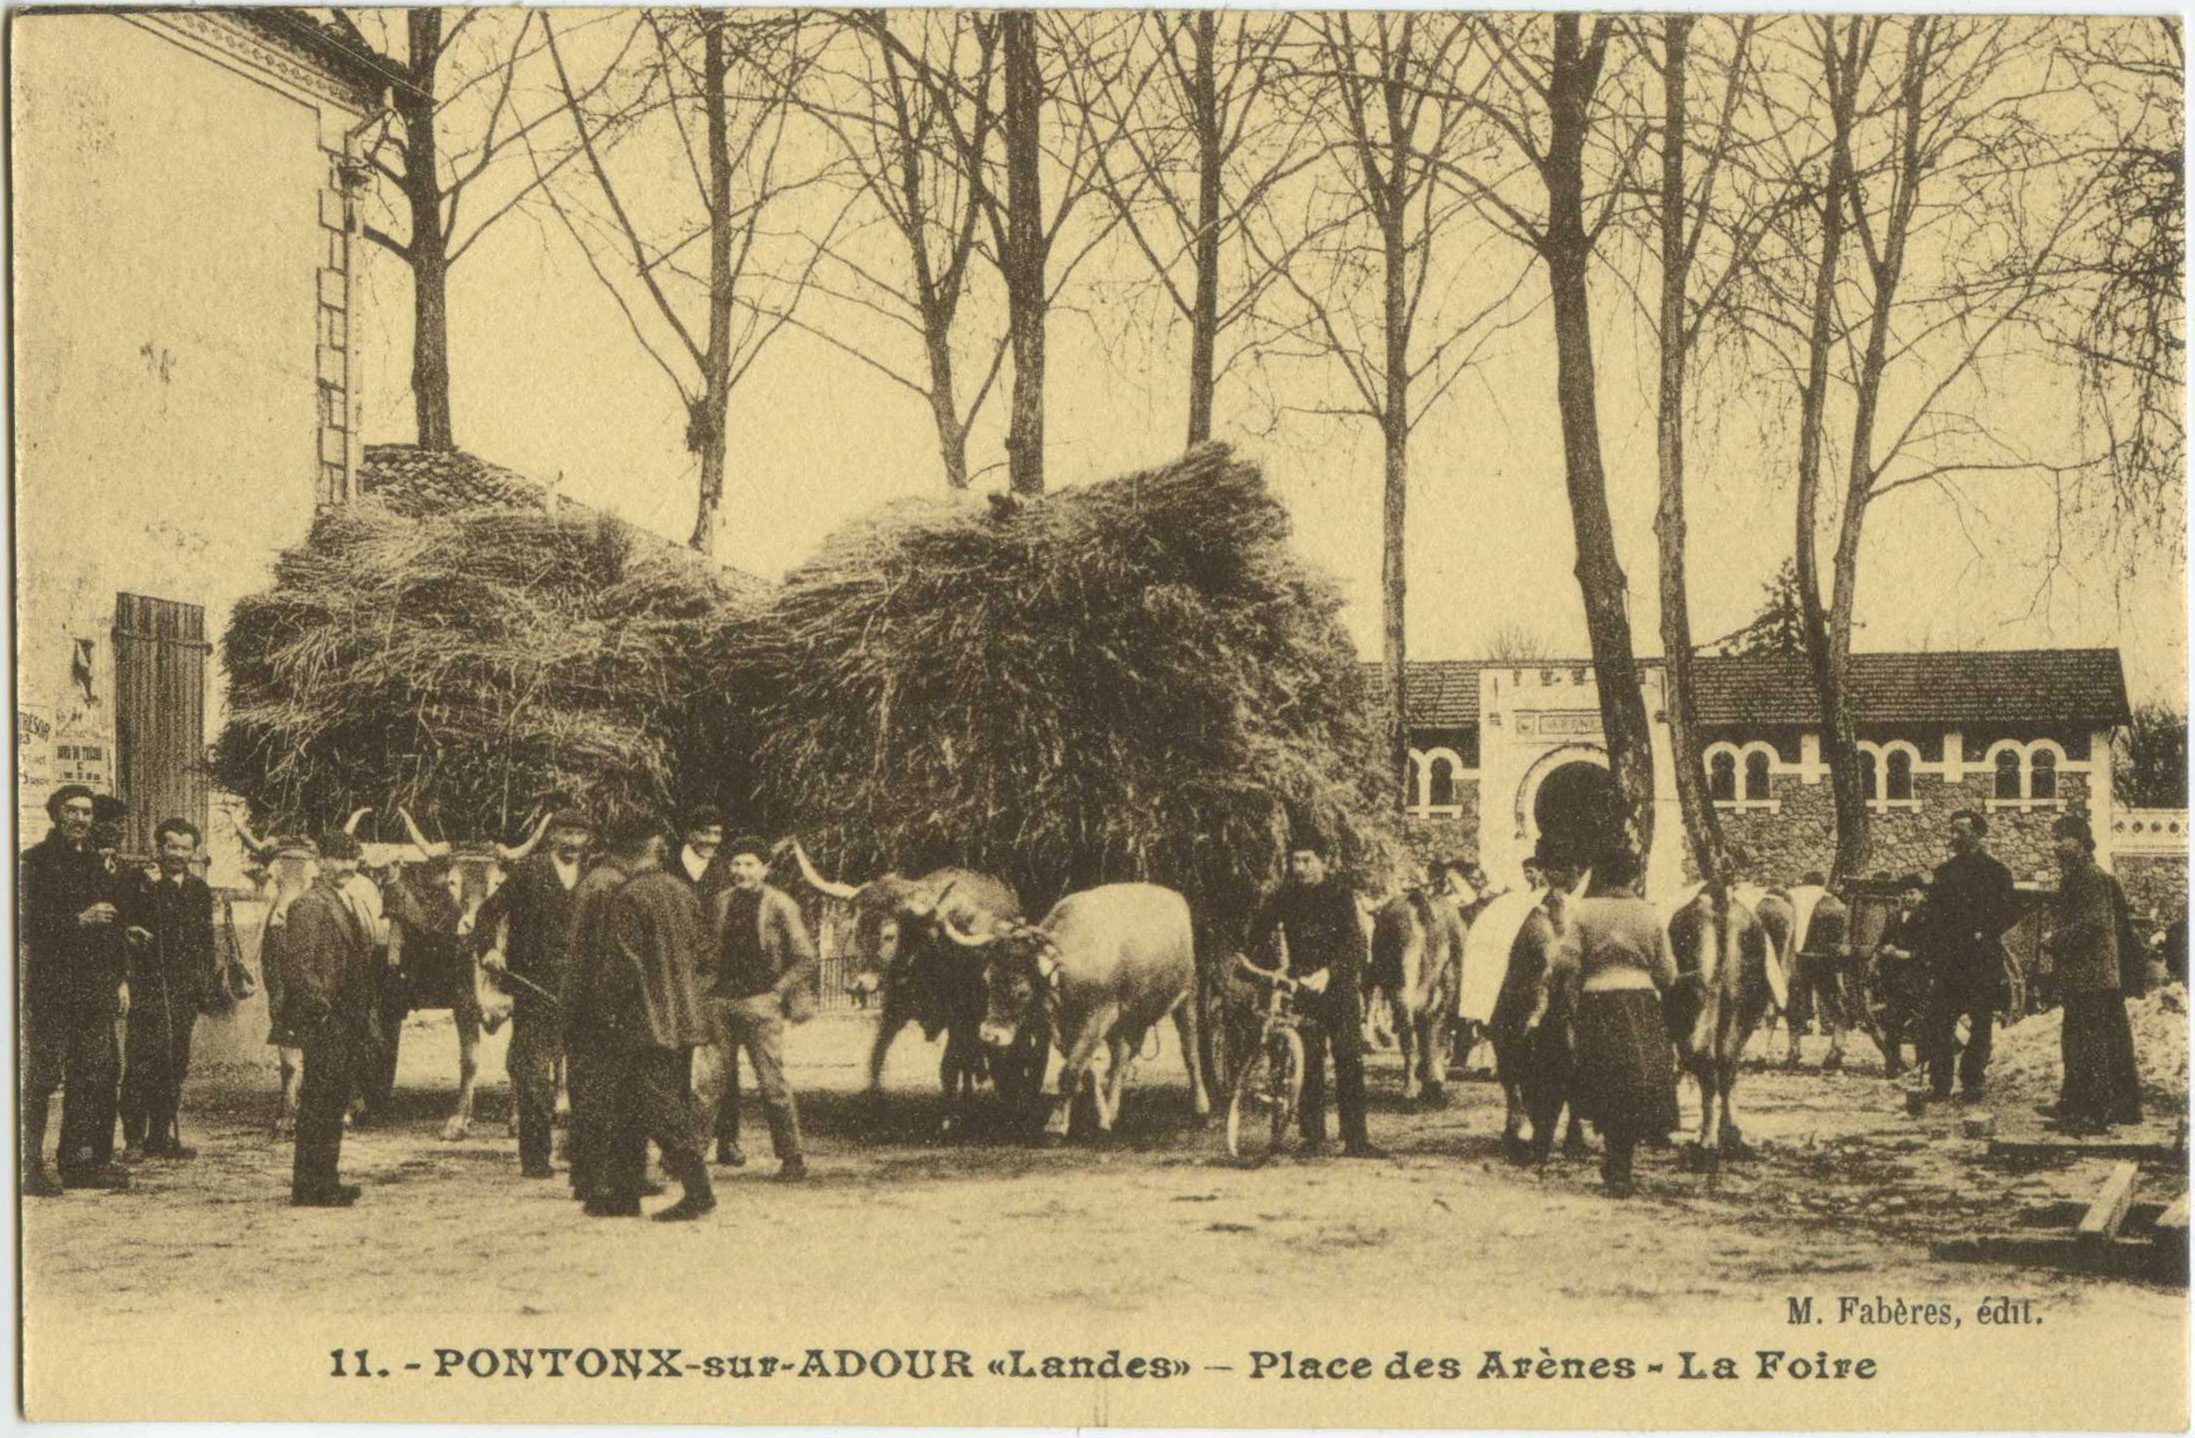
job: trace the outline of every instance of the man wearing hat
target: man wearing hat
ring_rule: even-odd
[[[364,920],[342,891],[359,866],[360,846],[352,835],[337,829],[323,836],[318,845],[319,869],[309,888],[289,905],[279,956],[284,970],[277,1028],[294,1036],[303,1049],[291,1203],[303,1207],[345,1207],[357,1202],[362,1189],[339,1182],[344,1115],[357,1077],[381,1041],[378,979],[373,941]]]
[[[125,1144],[141,1156],[177,1160],[196,1157],[179,1139],[179,1106],[195,1021],[216,983],[212,890],[189,869],[202,839],[196,826],[183,817],[164,819],[153,833],[158,877],[138,873],[127,876],[124,920],[129,926],[131,1011],[122,1109]]]
[[[710,1038],[701,1055],[697,1086],[703,1111],[721,1146],[737,1152],[740,1135],[736,1070],[741,1049],[747,1053],[761,1094],[781,1180],[800,1180],[806,1173],[796,1102],[784,1071],[784,1035],[788,1017],[803,1018],[809,1013],[818,955],[795,900],[766,882],[768,843],[755,835],[736,838],[724,851],[731,884],[714,898],[709,919],[719,947],[713,977],[704,1000]]]
[[[1387,1156],[1368,1141],[1362,1036],[1358,1021],[1359,990],[1368,956],[1366,935],[1350,887],[1329,869],[1329,847],[1322,835],[1300,830],[1290,841],[1285,881],[1262,905],[1251,925],[1250,945],[1253,955],[1269,951],[1276,934],[1286,936],[1287,972],[1300,981],[1324,971],[1329,976],[1322,992],[1305,991],[1298,995],[1299,1010],[1316,1021],[1316,1028],[1304,1033],[1307,1054],[1300,1123],[1308,1155],[1324,1152],[1326,1100],[1325,1049],[1331,1046],[1344,1152],[1348,1157],[1379,1158]]]
[[[2093,834],[2085,817],[2067,814],[2053,823],[2053,846],[2062,876],[2053,931],[2043,942],[2052,955],[2063,1002],[2062,1044],[2063,1094],[2053,1113],[2062,1131],[2080,1135],[2101,1134],[2113,1123],[2138,1123],[2141,1117],[2140,1082],[2124,1000],[2121,954],[2122,933],[2131,938],[2131,927],[2121,922],[2125,904],[2114,879],[2095,863]]]
[[[2020,911],[2011,872],[1985,846],[1989,823],[1981,813],[1967,808],[1952,815],[1950,837],[1953,856],[1937,870],[1924,916],[1923,950],[1935,970],[1935,986],[1922,1030],[1922,1053],[1928,1064],[1931,1097],[1940,1100],[1951,1097],[1955,1028],[1962,1015],[1970,1021],[1969,1041],[1957,1064],[1963,1100],[1974,1101],[1984,1097],[1994,1015],[2001,1003],[2006,955],[2000,936],[2018,922]]]
[[[121,941],[111,875],[89,841],[95,810],[94,794],[86,786],[70,783],[53,792],[45,805],[54,827],[21,857],[18,895],[21,930],[23,1072],[21,1153],[23,1193],[40,1197],[59,1196],[64,1187],[127,1188],[128,1174],[113,1164],[94,1162],[102,1117],[111,1148],[117,1061],[114,1038],[117,986],[104,978],[102,958]],[[64,1089],[58,1182],[45,1168],[43,1151],[50,1101],[56,1089]]]
[[[506,1063],[517,1113],[519,1156],[523,1178],[550,1178],[556,1068],[564,1053],[560,1004],[581,865],[593,830],[590,821],[576,810],[564,809],[551,815],[543,846],[520,862],[482,908],[475,931],[489,969],[502,977],[513,998],[513,1027]]]
[[[716,900],[732,886],[728,856],[722,852],[726,826],[724,815],[714,804],[699,804],[686,811],[680,828],[684,839],[674,862],[665,869],[691,885],[706,920],[713,922],[717,909]],[[721,1077],[727,1086],[723,1103],[717,1106],[716,1162],[736,1167],[745,1165],[745,1157],[739,1146],[739,1078],[736,1063],[728,1066]],[[712,981],[722,934],[714,928],[705,936],[696,976],[705,987]]]
[[[1901,880],[1897,904],[1877,940],[1870,983],[1881,1000],[1885,1076],[1896,1077],[1905,1071],[1903,1051],[1911,1029],[1928,1002],[1933,987],[1923,951],[1925,880],[1916,873]]]

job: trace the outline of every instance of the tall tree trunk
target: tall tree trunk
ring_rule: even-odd
[[[1829,770],[1838,836],[1832,879],[1840,880],[1866,871],[1871,858],[1871,835],[1855,728],[1847,701],[1850,613],[1839,619],[1822,604],[1816,540],[1838,277],[1847,227],[1847,193],[1852,187],[1850,148],[1860,56],[1860,21],[1848,21],[1842,53],[1838,51],[1834,19],[1824,19],[1822,56],[1833,138],[1829,178],[1822,197],[1822,251],[1818,259],[1809,322],[1807,377],[1801,398],[1799,470],[1796,499],[1795,567],[1803,619],[1802,630],[1822,723],[1823,756]],[[1857,533],[1850,556],[1840,535],[1835,582],[1839,593],[1848,592],[1847,564],[1856,575]]]
[[[1607,20],[1598,23],[1592,45],[1581,44],[1577,15],[1556,16],[1553,64],[1548,89],[1550,125],[1547,153],[1541,167],[1550,200],[1542,255],[1548,267],[1558,364],[1557,386],[1568,493],[1578,551],[1576,571],[1584,604],[1604,730],[1629,844],[1642,859],[1650,854],[1654,836],[1654,786],[1651,738],[1629,622],[1624,574],[1615,549],[1598,425],[1588,275],[1592,242],[1584,223],[1584,151],[1590,107],[1605,57]]]
[[[1211,438],[1215,384],[1224,140],[1219,119],[1215,61],[1217,13],[1204,9],[1193,20],[1195,116],[1199,164],[1198,227],[1194,251],[1195,275],[1190,354],[1188,444],[1191,448]]]
[[[960,423],[950,331],[955,307],[940,290],[928,240],[929,217],[923,165],[924,152],[916,128],[895,90],[895,121],[899,146],[900,183],[906,230],[922,322],[930,384],[928,395],[947,482],[952,489],[966,489],[970,481],[966,453],[966,428]],[[893,60],[887,51],[887,66]]]
[[[1388,228],[1386,247],[1386,390],[1382,429],[1384,444],[1384,471],[1382,545],[1382,651],[1388,677],[1391,723],[1388,738],[1392,774],[1396,774],[1405,806],[1410,802],[1406,614],[1406,533],[1409,435],[1407,347],[1408,321],[1405,281],[1406,256],[1397,228],[1403,219],[1399,214]]]
[[[1046,283],[1046,247],[1040,185],[1042,86],[1037,49],[1035,11],[1017,10],[1002,15],[1005,100],[1003,126],[1007,163],[1008,254],[1006,269],[1010,329],[1015,369],[1007,442],[1011,489],[1018,494],[1041,495],[1045,489],[1044,454]]]
[[[1703,879],[1728,878],[1728,864],[1720,825],[1707,788],[1697,710],[1686,571],[1684,412],[1686,350],[1686,297],[1690,266],[1686,242],[1687,206],[1684,161],[1688,122],[1687,63],[1692,16],[1664,17],[1664,99],[1660,209],[1662,276],[1659,309],[1660,363],[1657,423],[1659,498],[1655,527],[1659,548],[1660,628],[1665,657],[1665,705],[1671,737],[1677,793],[1695,867]]]
[[[443,224],[436,125],[435,75],[442,38],[442,10],[424,7],[407,12],[408,72],[411,87],[395,87],[394,107],[404,128],[407,157],[403,187],[410,218],[409,260],[414,290],[414,338],[411,374],[418,445],[424,449],[446,451],[456,448],[451,417],[447,305],[448,237]]]
[[[704,32],[703,98],[709,166],[710,276],[708,341],[701,394],[690,410],[688,444],[701,460],[696,524],[688,544],[701,554],[714,555],[724,495],[733,316],[731,176],[726,95],[727,64],[723,36],[724,12],[695,11]]]

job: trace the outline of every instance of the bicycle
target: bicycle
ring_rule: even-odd
[[[1235,1076],[1227,1107],[1226,1142],[1229,1156],[1261,1164],[1279,1150],[1298,1111],[1305,1071],[1305,1046],[1298,1027],[1306,1021],[1293,1010],[1292,997],[1299,990],[1319,993],[1325,990],[1327,974],[1322,970],[1310,984],[1296,979],[1281,970],[1264,970],[1243,957],[1237,960],[1240,971],[1266,985],[1267,995],[1260,1033]]]

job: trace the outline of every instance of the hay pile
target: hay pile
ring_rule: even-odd
[[[278,558],[274,588],[239,603],[224,641],[230,718],[214,747],[215,781],[249,800],[257,814],[317,825],[369,804],[390,824],[402,804],[439,833],[464,838],[511,837],[536,803],[572,796],[605,813],[703,796],[674,786],[677,774],[729,778],[700,715],[729,637],[758,610],[764,588],[602,515],[580,509],[478,508],[412,517],[376,499],[323,511],[305,543]]]
[[[1289,548],[1289,521],[1254,467],[1212,444],[1169,466],[1019,504],[953,499],[898,502],[838,533],[788,581],[739,649],[734,688],[754,696],[761,809],[781,831],[798,831],[821,864],[852,876],[956,862],[1003,876],[1036,913],[1065,892],[1100,882],[1144,877],[1185,891],[1206,921],[1237,922],[1277,868],[1291,824],[1304,818],[1337,840],[1345,864],[1387,865],[1400,853],[1360,663],[1337,619],[1340,596]]]

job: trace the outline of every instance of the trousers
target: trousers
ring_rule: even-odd
[[[154,983],[134,994],[124,1045],[125,1065],[121,1096],[121,1114],[124,1142],[133,1147],[179,1141],[178,1116],[197,1015],[196,1003],[186,1000],[174,986]]]
[[[698,1056],[696,1083],[703,1119],[703,1139],[713,1133],[722,1141],[736,1145],[740,1136],[738,1058],[743,1049],[749,1058],[761,1096],[775,1156],[783,1161],[801,1155],[802,1145],[796,1102],[785,1073],[783,1057],[785,1024],[774,993],[742,999],[709,997],[704,1004],[712,1039]]]
[[[325,1022],[302,1046],[302,1071],[296,1120],[292,1197],[311,1198],[332,1194],[339,1186],[339,1168],[344,1129],[343,1120],[358,1073],[358,1067],[371,1045],[339,1023]]]
[[[637,1203],[645,1183],[647,1142],[653,1139],[663,1153],[665,1170],[682,1176],[699,1164],[698,1116],[690,1088],[691,1049],[627,1044],[612,1051],[608,1067],[610,1078],[604,1117],[607,1136],[605,1162],[598,1181],[597,1196],[614,1203]]]
[[[106,1164],[113,1156],[119,1062],[113,1014],[104,1004],[58,1001],[25,1007],[21,1142],[25,1164],[34,1168],[42,1164],[51,1097],[58,1090],[64,1094],[57,1166],[64,1172]]]
[[[559,1015],[521,1007],[514,1015],[507,1065],[517,1117],[519,1158],[525,1169],[546,1168],[551,1163],[557,1063],[564,1057],[564,1042]]]
[[[1962,1090],[1979,1095],[1986,1086],[1986,1070],[1991,1051],[1998,978],[1994,972],[1963,972],[1946,966],[1940,973],[1923,1018],[1920,1050],[1928,1065],[1931,1090],[1940,1097],[1951,1092],[1957,1021],[1963,1016],[1970,1020],[1969,1042],[1957,1059],[1957,1073]]]
[[[1353,985],[1327,993],[1315,1007],[1305,1006],[1317,1022],[1302,1029],[1307,1059],[1300,1123],[1305,1139],[1324,1141],[1327,1105],[1326,1050],[1331,1047],[1341,1140],[1348,1146],[1368,1143],[1362,1033],[1357,1017],[1358,999]]]
[[[583,1200],[597,1197],[605,1171],[610,1140],[607,1120],[611,1079],[610,1054],[599,1035],[571,1029],[564,1034],[566,1080],[572,1105],[567,1148],[573,1194]]]

